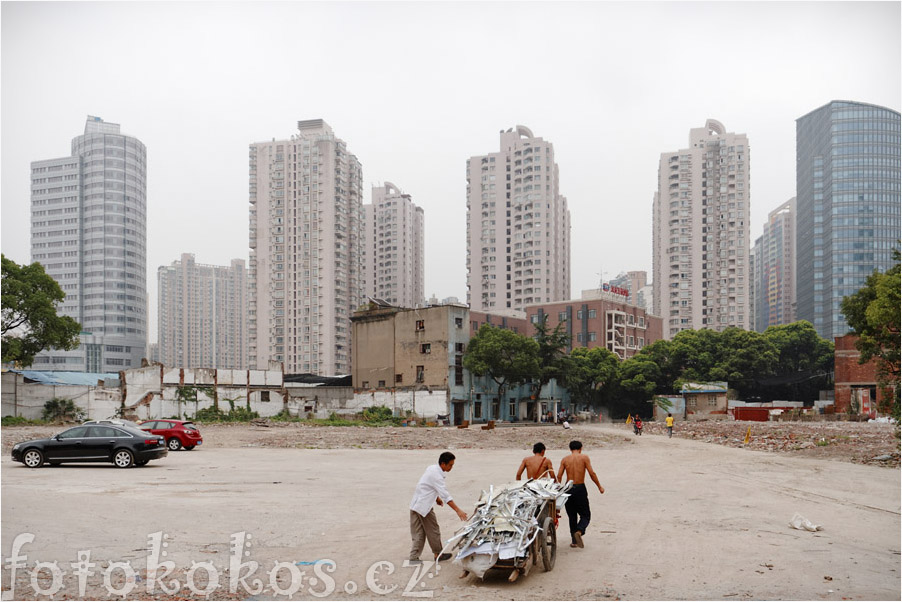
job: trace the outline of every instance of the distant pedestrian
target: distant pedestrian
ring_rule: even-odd
[[[668,433],[668,438],[672,438],[673,431],[674,419],[671,413],[668,413],[665,420],[666,426]]]
[[[450,451],[445,451],[439,457],[438,463],[427,467],[417,484],[410,506],[410,527],[412,542],[409,561],[417,562],[427,540],[437,561],[450,560],[451,554],[442,554],[442,540],[439,526],[432,506],[434,502],[440,506],[444,503],[456,512],[461,521],[466,521],[468,517],[453,501],[445,485],[445,473],[450,472],[455,462],[455,457]]]

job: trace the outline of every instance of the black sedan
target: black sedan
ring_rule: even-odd
[[[77,426],[64,431],[48,439],[35,440],[17,444],[12,449],[12,459],[32,468],[37,468],[48,462],[51,466],[66,462],[110,462],[120,468],[146,465],[150,460],[164,457],[169,453],[163,437],[151,434],[128,426],[100,424]]]

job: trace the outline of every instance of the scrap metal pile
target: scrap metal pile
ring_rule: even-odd
[[[509,484],[496,490],[490,486],[489,492],[483,491],[469,522],[448,540],[446,546],[457,551],[454,563],[480,578],[500,560],[522,561],[528,554],[533,541],[542,534],[539,518],[547,504],[552,501],[560,508],[569,496],[567,492],[573,483],[560,484],[549,478],[543,478]]]

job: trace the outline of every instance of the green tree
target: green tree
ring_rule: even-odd
[[[656,384],[655,393],[668,395],[674,393],[675,384],[682,375],[682,368],[676,360],[673,350],[672,341],[662,339],[644,347],[634,357],[650,361],[656,365],[657,369],[654,374]]]
[[[487,376],[497,384],[497,394],[499,402],[503,399],[504,390],[509,387],[529,382],[539,371],[538,351],[540,347],[535,340],[508,330],[494,327],[488,324],[483,324],[469,343],[463,359],[463,366],[475,376]]]
[[[707,380],[728,382],[730,387],[738,391],[741,399],[751,396],[757,390],[759,381],[770,376],[777,367],[778,352],[775,346],[763,334],[734,327],[728,327],[719,334],[717,357]]]
[[[866,363],[872,359],[876,362],[881,386],[893,386],[894,393],[891,412],[898,420],[900,413],[900,272],[900,253],[898,249],[893,252],[896,264],[883,273],[876,271],[869,276],[864,286],[854,294],[843,299],[842,310],[851,329],[859,337],[856,346],[860,353],[860,363]]]
[[[573,401],[585,403],[595,406],[600,405],[604,399],[604,393],[616,383],[618,373],[619,357],[605,347],[595,347],[590,349],[585,347],[577,347],[571,352],[569,360],[570,366],[564,381]]]
[[[809,400],[817,398],[819,390],[829,386],[831,373],[834,365],[834,346],[832,342],[820,337],[811,323],[803,320],[789,324],[768,327],[763,334],[776,348],[778,355],[777,365],[771,378],[759,379],[758,396],[763,400],[783,399],[788,400]]]
[[[571,336],[565,332],[565,322],[560,322],[552,331],[547,324],[547,314],[542,320],[534,325],[536,333],[533,338],[538,345],[537,357],[538,361],[538,370],[531,380],[531,386],[535,399],[538,401],[542,388],[554,379],[561,383],[565,382],[570,366],[567,353],[571,342]],[[531,420],[536,420],[539,403],[534,403],[533,408],[533,415],[528,418]]]
[[[635,411],[640,408],[644,409],[644,404],[654,399],[655,393],[659,391],[659,383],[661,376],[661,371],[657,363],[647,356],[639,354],[625,360],[620,364],[618,374],[620,390],[618,397],[624,401],[629,407],[630,412]]]
[[[17,362],[23,367],[31,366],[36,354],[47,348],[71,350],[79,345],[80,325],[70,317],[57,315],[57,305],[64,299],[65,294],[56,281],[51,278],[37,262],[22,266],[2,255],[2,361],[7,362]]]

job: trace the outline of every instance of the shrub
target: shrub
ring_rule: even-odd
[[[367,422],[380,422],[391,421],[393,418],[393,413],[391,409],[383,405],[384,406],[376,406],[364,409],[363,412],[363,419]]]
[[[52,422],[64,422],[81,421],[84,417],[84,413],[71,399],[57,398],[53,398],[45,403],[42,414],[42,420]]]
[[[2,419],[2,426],[14,426],[37,425],[41,425],[45,422],[41,420],[32,420],[19,416],[3,416]]]
[[[195,414],[194,420],[201,422],[247,422],[259,418],[259,414],[244,407],[235,407],[233,404],[229,412],[225,413],[213,406],[199,410]]]

